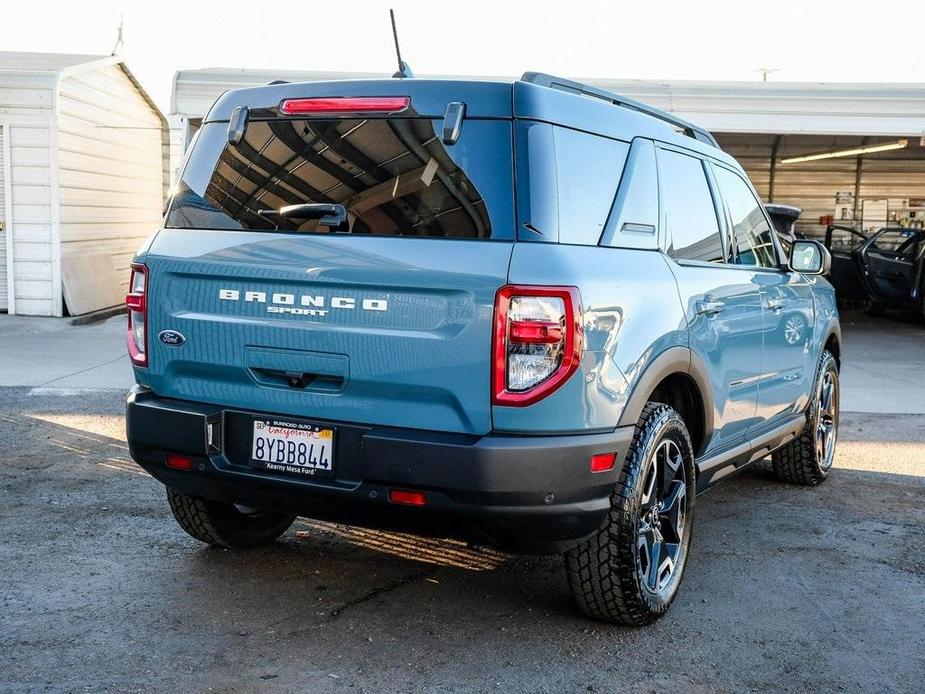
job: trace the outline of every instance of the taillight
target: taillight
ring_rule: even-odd
[[[370,112],[393,113],[405,110],[410,105],[410,97],[320,97],[293,99],[284,100],[279,107],[280,112],[285,115],[351,113],[366,113]]]
[[[137,366],[147,366],[147,335],[146,312],[147,269],[144,264],[132,264],[129,291],[125,300],[128,318],[127,345],[130,358],[133,364]]]
[[[534,403],[555,391],[576,371],[580,361],[582,346],[581,301],[577,288],[509,285],[501,288],[496,295],[493,358],[493,404],[511,406],[525,406]]]

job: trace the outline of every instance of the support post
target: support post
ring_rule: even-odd
[[[859,228],[861,221],[859,217],[861,208],[860,201],[860,191],[862,176],[863,155],[858,155],[856,162],[856,166],[854,192],[854,207],[853,211],[854,225]],[[862,147],[868,144],[868,137],[862,138]]]
[[[772,144],[769,181],[768,200],[769,203],[774,203],[775,185],[778,153],[780,144],[782,139],[782,135],[776,135]]]

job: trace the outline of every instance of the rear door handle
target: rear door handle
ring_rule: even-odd
[[[713,315],[718,314],[725,310],[726,306],[725,303],[718,301],[701,301],[697,303],[697,313],[700,314]]]
[[[767,308],[772,311],[777,312],[781,311],[784,307],[786,303],[784,299],[768,299],[767,304]]]

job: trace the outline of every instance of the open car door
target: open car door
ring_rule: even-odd
[[[919,298],[919,285],[921,281],[923,242],[925,231],[905,228],[885,228],[870,238],[860,250],[861,259],[871,290],[871,299],[888,307],[892,304],[906,304],[915,303]]]
[[[863,233],[851,227],[840,225],[829,225],[826,230],[825,244],[832,257],[831,269],[829,279],[836,291],[836,297],[840,302],[865,301],[869,299],[859,251],[869,239]]]

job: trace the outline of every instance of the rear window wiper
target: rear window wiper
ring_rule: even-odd
[[[262,209],[257,211],[258,216],[266,218],[275,217],[281,217],[287,219],[318,220],[319,225],[326,226],[335,231],[349,231],[347,212],[343,204],[335,203],[302,203],[282,207],[278,209]]]

